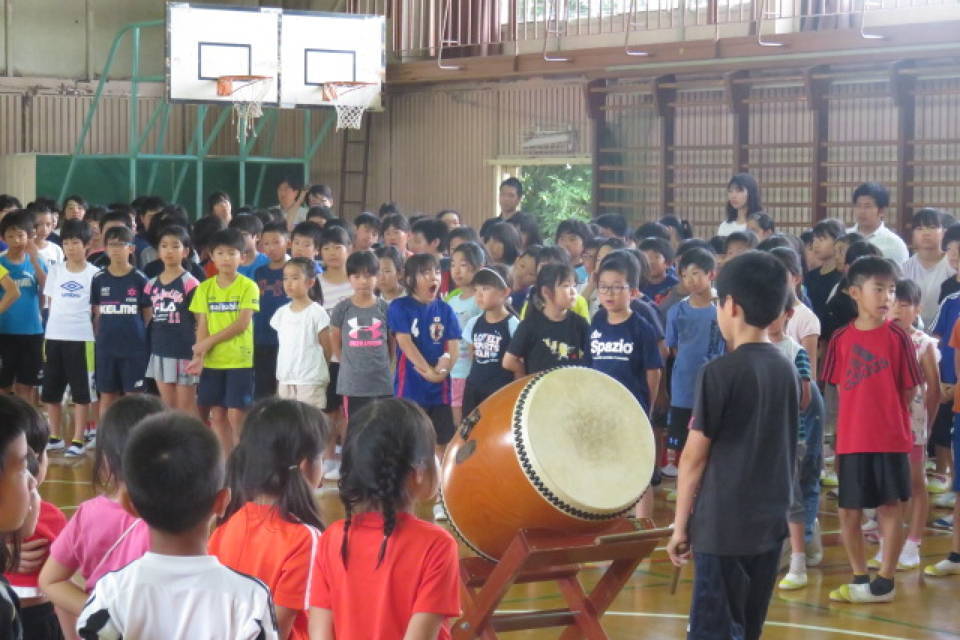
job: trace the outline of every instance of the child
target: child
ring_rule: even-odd
[[[903,263],[903,277],[917,283],[921,291],[922,318],[925,327],[931,327],[935,318],[939,305],[942,284],[956,275],[956,269],[950,266],[950,260],[942,249],[944,230],[940,212],[936,209],[922,208],[914,214],[912,224],[913,246],[915,253]]]
[[[559,246],[549,246],[545,247],[540,247],[536,259],[536,271],[538,272],[545,266],[551,264],[560,264],[571,266],[569,255],[566,250]],[[590,310],[590,306],[587,300],[584,296],[577,293],[574,300],[571,310],[575,313],[583,317],[589,323],[591,315]],[[520,317],[522,321],[526,316],[530,295],[527,300],[520,309]]]
[[[321,232],[321,256],[325,270],[319,279],[323,294],[322,303],[328,317],[339,302],[352,296],[353,292],[346,268],[346,260],[352,249],[352,243],[348,231],[340,226],[329,225]],[[339,433],[343,430],[342,397],[336,392],[339,372],[339,362],[334,358],[328,358],[329,368],[329,383],[327,387],[326,410],[329,419]],[[336,479],[332,473],[330,479]]]
[[[189,309],[195,292],[201,282],[183,267],[183,262],[190,254],[190,238],[185,228],[176,225],[166,227],[160,231],[158,241],[158,253],[164,270],[146,283],[145,292],[151,301],[153,313],[150,331],[150,358],[145,376],[155,380],[162,399],[168,407],[197,415],[196,394],[197,376],[188,372],[196,330],[196,322],[193,314]]]
[[[7,572],[5,576],[20,599],[24,632],[24,638],[43,640],[62,640],[59,621],[53,605],[39,587],[38,576],[42,564],[33,569],[18,567]],[[67,524],[66,516],[52,503],[42,500],[37,496],[36,502],[32,502],[29,516],[18,533],[22,542],[21,551],[29,549],[47,554],[50,543],[54,541]],[[46,448],[50,432],[46,421],[31,407],[22,404],[23,414],[27,420],[23,422],[27,443],[31,453],[28,466],[37,486],[42,484],[46,475],[49,461]]]
[[[837,386],[839,401],[836,448],[841,534],[854,575],[852,583],[843,585],[830,593],[830,600],[856,603],[891,602],[895,595],[894,574],[901,549],[902,503],[910,499],[910,473],[908,456],[913,444],[908,407],[923,379],[912,342],[905,332],[885,318],[894,303],[896,272],[891,262],[876,256],[867,256],[854,261],[847,272],[848,292],[857,305],[858,315],[855,321],[835,333],[830,341],[822,372],[823,381]],[[862,509],[877,509],[880,534],[884,541],[883,561],[878,576],[869,582],[861,527]]]
[[[428,253],[434,255],[440,263],[441,271],[441,284],[440,295],[445,297],[451,289],[451,259],[444,257],[443,249],[446,244],[448,232],[446,224],[437,219],[424,218],[413,224],[408,248],[415,254],[420,253]]]
[[[103,576],[124,566],[143,555],[150,547],[149,532],[140,519],[130,515],[120,503],[120,495],[126,479],[123,455],[129,436],[135,425],[147,416],[163,411],[163,404],[154,396],[139,394],[121,398],[104,414],[99,430],[99,439],[93,466],[93,485],[104,493],[80,504],[65,528],[51,546],[50,555],[40,573],[40,586],[54,604],[72,618],[80,614],[88,595]],[[83,577],[85,588],[81,589],[71,579],[76,572]]]
[[[375,638],[379,640],[400,640],[406,638],[450,638],[449,618],[460,615],[458,580],[459,566],[456,541],[447,531],[417,518],[413,510],[415,503],[432,500],[437,492],[438,474],[435,452],[436,439],[428,417],[414,404],[401,398],[375,401],[362,411],[352,414],[344,451],[340,496],[346,511],[346,518],[331,525],[320,539],[318,570],[311,595],[310,635],[313,640]]]
[[[206,555],[210,521],[214,515],[223,515],[231,493],[223,487],[224,465],[217,439],[197,418],[170,411],[144,420],[132,433],[122,459],[127,472],[122,498],[124,507],[141,516],[149,528],[152,543],[150,551],[128,565],[101,578],[77,621],[77,631],[82,638],[176,638],[180,637],[250,639],[278,639],[275,614],[268,589],[259,580],[224,567],[214,556]]]
[[[671,477],[676,476],[676,464],[685,444],[694,405],[697,376],[703,365],[724,354],[725,344],[717,320],[717,312],[712,287],[716,274],[716,259],[710,251],[702,248],[692,248],[681,254],[679,266],[684,288],[689,296],[671,307],[668,313],[665,334],[665,343],[675,357],[670,384],[670,403],[667,445],[671,460],[664,469],[664,475]]]
[[[674,531],[666,549],[674,566],[682,566],[694,553],[695,573],[688,631],[690,637],[740,637],[751,640],[759,639],[776,579],[782,544],[787,532],[786,519],[794,477],[800,386],[795,368],[767,338],[766,328],[782,314],[787,300],[787,271],[773,256],[751,251],[726,262],[716,281],[718,297],[717,322],[732,351],[704,365],[697,384],[691,428],[680,461]],[[742,517],[729,517],[739,511]]]
[[[381,225],[381,233],[385,246],[391,246],[396,248],[405,259],[411,256],[412,252],[408,250],[408,240],[410,232],[410,225],[406,217],[399,213],[386,215],[382,220]]]
[[[659,305],[680,281],[675,269],[671,266],[673,262],[675,254],[668,241],[660,238],[646,238],[640,243],[638,248],[642,251],[648,262],[649,270],[645,275],[645,284],[641,291],[653,304]]]
[[[258,399],[276,394],[277,386],[276,371],[277,367],[278,337],[270,322],[276,310],[288,303],[289,299],[284,291],[283,280],[283,268],[287,261],[288,230],[285,222],[275,222],[265,226],[261,237],[262,248],[270,263],[258,268],[254,275],[260,294],[260,310],[253,316],[254,332],[254,397]],[[314,258],[310,257],[311,264],[315,264]]]
[[[85,260],[86,247],[90,239],[90,227],[84,220],[65,220],[61,235],[66,261],[52,266],[44,287],[44,294],[50,301],[50,313],[46,328],[45,360],[41,394],[41,401],[45,403],[52,432],[49,444],[49,450],[63,450],[65,445],[60,436],[63,422],[62,405],[67,385],[71,387],[71,397],[74,405],[73,428],[73,441],[82,443],[91,401],[95,400],[95,394],[91,392],[93,368],[94,337],[90,302],[93,280],[99,270]]]
[[[449,305],[438,298],[440,279],[439,261],[431,254],[418,254],[407,259],[405,266],[405,283],[409,294],[392,302],[388,310],[388,326],[395,336],[398,348],[395,381],[395,396],[408,399],[422,407],[432,421],[437,434],[436,439],[440,453],[454,435],[454,425],[450,408],[451,390],[448,375],[458,356],[458,345],[461,333],[455,313]]]
[[[396,247],[385,246],[375,250],[379,265],[379,273],[377,281],[377,285],[380,296],[385,302],[389,303],[398,298],[408,294],[402,284],[400,275],[404,270],[404,258]]]
[[[726,236],[724,240],[724,260],[727,261],[753,248],[757,245],[757,237],[749,230],[735,231]]]
[[[46,209],[39,209],[34,213],[35,225],[35,241],[40,258],[46,262],[48,269],[54,265],[64,261],[64,253],[60,246],[47,239],[53,232],[55,227],[54,216],[54,212]]]
[[[145,291],[146,277],[130,265],[129,258],[134,249],[132,231],[123,225],[109,228],[105,235],[106,251],[110,264],[92,278],[90,300],[93,311],[96,344],[95,355],[95,375],[97,391],[100,397],[101,418],[113,402],[122,394],[142,391],[143,379],[149,357],[146,328],[152,317],[152,304]],[[74,440],[66,452],[69,457],[83,455],[83,442]]]
[[[312,492],[321,484],[321,453],[329,434],[322,412],[316,407],[297,401],[272,398],[258,402],[246,418],[241,438],[227,465],[227,486],[231,488],[230,501],[211,536],[208,546],[209,553],[232,570],[258,578],[269,588],[275,603],[280,639],[308,640],[309,587],[316,578],[317,545],[323,526]]]
[[[466,322],[462,336],[469,349],[467,355],[472,361],[466,381],[463,397],[462,415],[466,416],[477,406],[496,391],[514,380],[513,373],[503,368],[502,363],[512,338],[520,323],[508,302],[510,291],[506,281],[506,270],[499,264],[477,270],[472,282],[477,306],[483,311]]]
[[[265,255],[257,250],[264,227],[257,215],[241,213],[233,217],[228,227],[237,229],[241,232],[244,244],[241,263],[237,270],[240,275],[253,279],[256,270],[265,265],[271,260]]]
[[[828,219],[819,222],[814,226],[812,232],[813,236],[812,251],[821,264],[819,268],[807,272],[804,277],[804,284],[814,312],[823,324],[827,316],[827,301],[831,293],[842,277],[842,262],[838,263],[836,259],[835,243],[846,232],[840,220]]]
[[[5,215],[0,222],[0,235],[9,247],[0,256],[0,264],[9,274],[19,293],[0,315],[0,394],[13,392],[28,401],[33,400],[33,388],[40,384],[43,341],[43,329],[40,310],[40,296],[45,284],[47,265],[39,256],[36,246],[32,239],[35,232],[33,215],[26,211],[15,211]],[[4,298],[8,295],[12,288],[4,287]]]
[[[278,384],[278,396],[299,400],[322,409],[326,407],[329,376],[327,364],[330,359],[330,344],[329,317],[322,305],[322,296],[312,262],[305,258],[295,258],[286,263],[283,269],[283,285],[285,293],[291,301],[277,310],[270,319],[270,325],[277,333],[279,344],[275,373]]]
[[[557,228],[554,242],[565,249],[570,257],[571,263],[574,268],[578,286],[582,286],[587,280],[589,275],[584,264],[584,254],[585,246],[593,236],[588,225],[580,219],[571,218],[561,221]]]
[[[446,209],[436,213],[436,219],[444,223],[448,230],[451,231],[463,225],[458,211],[451,209]]]
[[[354,294],[349,298],[340,301],[332,311],[330,325],[330,338],[333,356],[340,361],[336,393],[346,400],[348,414],[356,413],[373,400],[390,396],[394,393],[391,377],[391,354],[394,350],[393,339],[387,330],[388,318],[388,303],[375,295],[380,265],[385,261],[394,266],[393,261],[388,259],[379,260],[371,251],[358,251],[349,256],[345,265]],[[398,259],[396,248],[386,248]]]
[[[524,252],[518,257],[511,270],[512,293],[510,297],[510,305],[515,309],[523,309],[536,282],[539,257],[543,247],[535,244],[526,248]]]
[[[4,507],[0,510],[0,534],[7,536],[20,530],[28,516],[32,506],[40,502],[33,476],[27,472],[30,452],[25,436],[26,424],[35,419],[34,411],[27,402],[18,398],[0,395],[0,499]],[[24,638],[19,599],[4,577],[0,577],[0,637],[16,639]],[[5,543],[0,548],[0,570],[9,572],[17,562],[16,556]]]
[[[948,227],[944,232],[941,248],[945,253],[948,264],[956,275],[943,281],[940,290],[938,298],[938,303],[942,303],[947,297],[955,293],[960,292],[960,224],[955,224]]]
[[[540,269],[529,305],[528,317],[523,319],[511,341],[503,360],[503,367],[512,372],[518,377],[562,365],[589,364],[589,325],[583,317],[570,311],[576,298],[575,277],[571,268],[564,264],[547,264]]]
[[[472,282],[477,270],[484,266],[486,258],[483,248],[479,244],[468,242],[459,245],[451,254],[451,265],[450,274],[456,288],[443,298],[456,314],[459,327],[465,327],[468,321],[481,313],[475,297]],[[462,410],[466,380],[472,363],[469,358],[460,357],[450,372],[451,394],[451,405],[454,423],[459,424],[462,417]],[[459,352],[465,353],[470,344],[465,340],[461,340]]]
[[[368,212],[364,212],[354,218],[353,223],[356,229],[356,234],[353,245],[355,251],[371,251],[377,248],[380,238],[380,221],[376,216]]]
[[[323,273],[323,266],[317,259],[320,253],[323,228],[313,222],[303,222],[296,225],[291,232],[290,252],[290,256],[294,258],[299,257],[303,257],[315,261],[317,268],[317,273]]]
[[[201,372],[198,387],[198,406],[210,409],[211,424],[220,438],[225,450],[229,451],[238,437],[244,416],[253,399],[253,353],[252,316],[259,308],[259,290],[253,281],[237,272],[245,242],[237,229],[226,229],[212,235],[210,242],[212,258],[218,271],[217,275],[203,282],[196,290],[189,308],[197,317],[197,340],[193,347],[193,357],[190,367],[192,373]]]
[[[514,225],[506,222],[500,222],[491,226],[485,239],[485,247],[490,257],[491,263],[497,263],[512,266],[522,251],[522,238]]]
[[[479,235],[472,227],[466,226],[459,226],[450,230],[447,235],[447,246],[448,252],[452,252],[456,247],[465,242],[474,242],[478,244],[483,244]]]

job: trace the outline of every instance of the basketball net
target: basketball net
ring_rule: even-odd
[[[380,91],[380,83],[350,82],[328,82],[323,84],[322,89],[324,98],[335,107],[337,114],[337,130],[348,128],[360,129],[364,113],[376,98]]]
[[[268,76],[225,76],[217,79],[217,93],[221,96],[232,96],[236,99],[233,103],[233,120],[234,127],[239,119],[242,127],[237,127],[237,136],[238,142],[242,140],[244,135],[249,138],[253,131],[256,120],[263,115],[262,104],[269,92],[272,78]]]

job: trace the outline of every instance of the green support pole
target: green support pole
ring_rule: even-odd
[[[322,125],[316,136],[312,141],[303,158],[303,161],[307,166],[327,136],[330,130],[336,121],[336,113],[331,109],[327,118]]]
[[[130,155],[128,162],[129,172],[129,197],[131,201],[137,197],[137,160],[136,153],[139,147],[138,141],[139,135],[138,108],[138,79],[140,64],[140,27],[132,30],[131,95],[129,101],[128,148]]]
[[[312,127],[312,110],[306,110],[303,118],[304,128],[302,139],[306,142],[311,139]],[[302,162],[303,170],[303,184],[307,186],[310,182],[309,165],[309,156],[305,154]]]
[[[196,160],[202,146],[203,128],[208,108],[207,105],[199,105],[197,111],[197,118],[192,139],[188,147],[186,155],[192,160]],[[187,161],[181,168],[175,183],[172,199],[177,200],[188,170],[190,165]]]
[[[163,119],[158,132],[156,150],[156,154],[162,153],[169,122],[170,104],[164,100],[159,106],[159,110],[163,110]],[[159,166],[159,162],[152,162],[148,182],[146,189],[148,193],[153,193],[157,172]]]
[[[267,133],[267,137],[265,153],[270,154],[272,151],[278,127],[279,113],[275,110],[270,111],[274,116],[271,121],[269,130]],[[265,178],[266,170],[268,165],[262,162],[261,164],[252,202],[254,206],[259,206],[263,183]]]

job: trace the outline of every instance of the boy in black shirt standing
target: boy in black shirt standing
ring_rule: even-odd
[[[770,255],[751,250],[727,262],[715,284],[718,294],[718,325],[728,345],[727,354],[703,366],[696,386],[693,415],[687,442],[680,459],[674,533],[667,548],[673,563],[679,567],[694,553],[695,575],[688,638],[760,638],[776,577],[782,544],[787,534],[787,512],[790,505],[795,465],[800,393],[800,382],[794,366],[768,339],[766,329],[783,311],[787,295],[787,273],[782,265]]]

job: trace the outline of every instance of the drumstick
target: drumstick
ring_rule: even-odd
[[[683,566],[682,564],[678,566],[674,566],[670,588],[670,595],[675,595],[677,590]],[[677,547],[677,554],[681,555],[688,552],[689,546],[685,543]]]

